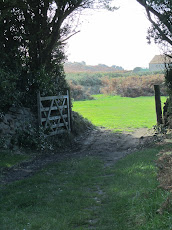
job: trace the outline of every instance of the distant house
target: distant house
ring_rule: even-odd
[[[167,57],[163,55],[155,55],[153,59],[150,61],[149,66],[149,70],[152,71],[161,71],[165,69],[165,64],[172,64],[172,59]]]

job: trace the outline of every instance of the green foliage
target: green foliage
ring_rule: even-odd
[[[96,5],[111,9],[111,0],[106,1],[82,0],[63,1],[41,0],[34,1],[32,0],[27,0],[23,1],[19,0],[12,1],[8,0],[0,0],[1,7],[0,12],[0,61],[0,68],[4,69],[5,73],[9,73],[13,76],[18,76],[10,86],[9,81],[2,85],[3,90],[8,86],[10,92],[18,91],[19,97],[19,103],[25,106],[32,108],[36,100],[36,93],[40,90],[43,95],[58,93],[66,88],[66,84],[62,65],[65,58],[63,50],[64,45],[61,40],[65,40],[69,35],[73,26],[72,13],[80,9],[89,8]],[[13,97],[7,105],[7,100],[1,102],[7,107],[16,102]],[[70,19],[67,22],[66,18]]]
[[[26,129],[21,130],[17,130],[17,133],[13,136],[11,138],[11,145],[13,146],[17,146],[20,148],[30,149],[35,150],[43,151],[44,150],[53,150],[52,144],[49,143],[47,139],[46,139],[44,134],[44,130],[40,128],[39,130],[31,125],[29,124],[24,128]]]
[[[101,84],[101,78],[102,78],[107,75],[111,75],[111,73],[88,73],[82,72],[80,73],[66,73],[66,79],[67,81],[71,81],[73,84],[78,85],[87,86],[85,85],[90,86],[94,85],[94,81],[97,84]],[[116,73],[114,73],[115,76],[115,74],[119,75]],[[121,77],[121,74],[120,75]]]
[[[169,90],[169,94],[172,95],[172,66],[171,68],[170,66],[166,68],[165,76],[166,84]]]
[[[0,69],[0,102],[1,100],[0,107],[0,111],[5,112],[12,106],[20,106],[29,107],[36,112],[37,106],[37,93],[39,89],[42,96],[62,94],[65,93],[68,86],[65,80],[65,75],[63,71],[63,65],[52,65],[52,69],[48,72],[43,68],[34,73],[16,73],[2,69]]]
[[[161,125],[157,125],[153,126],[153,127],[155,131],[155,133],[160,134],[166,134],[167,132],[167,128],[163,125],[165,124],[159,124]]]
[[[7,148],[12,148],[12,149],[16,147],[24,149],[33,150],[38,151],[43,153],[46,151],[52,152],[53,151],[57,151],[57,149],[63,150],[65,148],[71,145],[74,141],[74,137],[78,135],[82,134],[89,129],[92,129],[94,126],[88,120],[84,118],[76,112],[72,112],[72,125],[73,123],[72,133],[68,133],[67,131],[61,134],[53,136],[46,136],[49,132],[48,128],[46,130],[42,127],[37,128],[31,124],[26,124],[23,130],[17,130],[15,135],[9,137],[9,141],[8,145],[6,145]],[[0,146],[2,149],[5,148],[4,143],[5,145],[5,138],[1,138],[0,141]]]
[[[135,67],[133,70],[133,72],[137,72],[135,73],[142,71],[142,68],[140,67]]]
[[[112,73],[73,73],[67,74],[66,79],[69,83],[71,89],[72,99],[77,100],[89,99],[90,95],[102,93],[106,94],[115,95],[119,95],[127,97],[150,96],[154,95],[154,89],[152,85],[157,84],[161,85],[161,95],[167,95],[167,91],[164,82],[164,74],[160,74],[161,72],[152,74],[151,72],[140,72],[136,73],[130,72],[116,72]]]
[[[172,67],[170,66],[169,65],[166,69],[165,76],[165,82],[168,90],[169,98],[167,99],[165,107],[164,106],[165,111],[164,112],[166,113],[164,114],[166,119],[165,120],[166,125],[170,127],[168,128],[171,128],[171,118],[170,118],[172,114]]]
[[[70,138],[66,136],[66,134],[59,135],[54,137],[46,137],[45,133],[49,130],[45,131],[42,127],[36,128],[34,125],[30,124],[25,124],[25,127],[21,130],[18,129],[14,135],[5,136],[0,138],[0,147],[3,149],[15,149],[15,148],[28,150],[32,150],[41,152],[50,151],[54,151],[54,149],[61,148],[63,147],[65,141]],[[67,144],[66,145],[70,144],[70,139]]]
[[[2,69],[0,69],[0,104],[0,112],[3,111],[5,112],[8,108],[14,104],[15,103],[13,102],[18,103],[19,96],[20,96],[16,89],[16,85],[17,83],[18,77],[9,71],[10,72],[5,71]]]
[[[21,92],[22,96],[20,99],[22,105],[26,106],[24,107],[29,107],[33,110],[35,109],[36,111],[37,101],[37,92],[40,91],[42,97],[43,96],[52,95],[56,95],[66,93],[66,88],[67,90],[68,86],[65,80],[65,75],[63,70],[63,66],[61,64],[57,65],[53,62],[51,65],[51,70],[47,70],[43,67],[40,69],[32,73],[33,72],[23,74],[22,73],[20,82],[18,82],[17,87],[18,91]]]
[[[63,50],[60,41],[57,46],[57,41],[61,35],[61,24],[59,25],[59,21],[62,23],[65,17],[61,21],[59,12],[58,17],[58,22],[50,23],[50,12],[52,12],[52,1],[46,0],[30,1],[32,0],[22,1],[17,0],[10,2],[12,1],[1,1],[0,18],[0,28],[1,32],[0,39],[0,57],[1,61],[0,65],[0,69],[2,69],[0,78],[1,82],[0,88],[2,93],[0,109],[5,110],[10,106],[17,103],[23,106],[33,108],[34,104],[36,107],[36,93],[40,90],[42,95],[51,95],[55,93],[57,94],[61,91],[63,91],[66,86],[62,64],[64,57]],[[56,35],[53,33],[56,27]],[[53,23],[55,23],[53,30],[52,28]],[[65,2],[62,4],[66,5],[68,3]]]
[[[66,73],[66,80],[68,81],[72,81],[73,84],[85,86],[87,85],[91,86],[95,84],[101,85],[101,79],[106,77],[110,79],[114,78],[125,77],[125,78],[131,76],[139,77],[143,76],[152,76],[152,72],[146,71],[147,72],[143,71],[137,73],[133,73],[133,71],[124,71],[120,72],[103,72],[95,73],[87,72],[89,73],[84,72],[76,73]],[[158,71],[154,72],[154,75],[163,74],[163,72],[161,71]]]

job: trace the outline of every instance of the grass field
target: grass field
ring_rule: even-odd
[[[162,147],[157,147],[152,149],[136,152],[124,158],[111,167],[105,168],[103,162],[96,158],[88,157],[81,159],[68,160],[64,162],[52,164],[45,168],[35,175],[22,181],[11,183],[0,190],[0,229],[5,230],[86,230],[90,229],[105,230],[168,230],[172,229],[172,217],[170,211],[165,211],[163,215],[156,214],[156,212],[167,197],[168,193],[158,188],[158,182],[156,178],[157,173],[154,160],[158,157],[156,156]]]
[[[116,131],[132,130],[132,129],[145,127],[150,128],[156,124],[155,101],[154,97],[142,97],[132,98],[116,96],[94,95],[95,100],[81,101],[75,101],[73,104],[73,110],[79,113],[84,117],[91,121],[95,125],[113,129]],[[162,105],[166,99],[165,97],[161,97]]]

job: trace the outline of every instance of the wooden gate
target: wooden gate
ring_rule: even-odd
[[[39,92],[37,97],[38,105],[38,116],[39,126],[44,128],[45,134],[48,136],[50,136],[62,133],[66,131],[70,132],[71,130],[71,114],[70,104],[69,91],[67,91],[67,95],[41,97],[40,93]]]

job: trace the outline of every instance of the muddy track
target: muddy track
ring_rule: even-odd
[[[105,167],[113,165],[118,160],[130,153],[135,151],[138,149],[149,146],[156,141],[156,136],[152,133],[146,129],[139,129],[132,133],[112,133],[111,130],[101,128],[97,129],[91,130],[76,139],[73,146],[69,149],[49,155],[49,154],[42,156],[37,157],[29,161],[24,162],[9,169],[3,170],[0,177],[0,183],[3,185],[32,176],[33,175],[47,165],[54,162],[58,162],[63,160],[87,156],[96,156],[101,158],[104,162]]]
[[[111,130],[104,129],[101,129],[97,130],[93,130],[92,132],[83,143],[82,145],[82,149],[79,151],[85,153],[82,155],[88,155],[97,156],[101,158],[104,162],[105,166],[109,166],[113,165],[116,161],[130,153],[135,151],[144,147],[147,147],[151,145],[156,141],[157,137],[150,131],[146,129],[139,129],[134,132],[117,133],[113,133]]]

